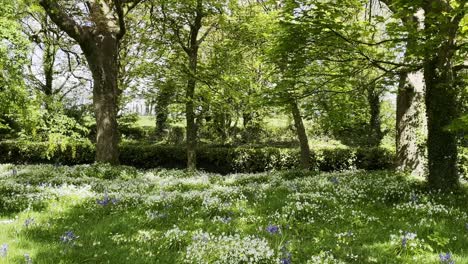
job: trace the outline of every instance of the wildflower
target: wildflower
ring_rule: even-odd
[[[110,199],[107,193],[107,191],[104,195],[104,198],[101,200],[97,200],[97,203],[102,206],[106,206],[111,203],[114,204],[116,204],[118,201],[118,199],[114,198]]]
[[[286,257],[281,259],[280,262],[282,264],[292,264],[292,261],[290,256],[288,256]]]
[[[283,258],[280,259],[280,263],[283,264],[291,264],[292,262],[292,258],[291,254],[287,249],[285,245],[284,244],[281,248],[282,253],[283,257]],[[286,243],[288,243],[287,241]]]
[[[330,182],[336,185],[337,184],[339,184],[339,179],[338,178],[334,176],[335,177],[330,178]]]
[[[454,264],[455,262],[452,258],[451,252],[450,254],[449,252],[444,254],[443,253],[439,254],[440,261],[441,263]]]
[[[34,218],[27,218],[24,222],[24,226],[27,228],[33,224],[34,224]]]
[[[25,263],[28,264],[32,264],[32,260],[29,254],[27,252],[25,255],[24,253]]]
[[[61,241],[65,244],[73,243],[78,237],[79,236],[74,236],[76,235],[72,232],[74,231],[66,231],[60,238]]]
[[[268,227],[267,225],[266,231],[270,233],[271,234],[275,234],[280,232],[278,231],[280,231],[278,226],[274,225],[269,225]]]
[[[8,248],[8,244],[3,244],[1,248],[0,249],[0,257],[5,257],[7,256]]]
[[[17,176],[18,171],[16,170],[18,169],[14,168],[12,170],[12,176]]]
[[[226,224],[232,221],[232,218],[230,217],[223,217],[222,219],[221,217],[221,222],[222,222]]]
[[[405,248],[407,245],[408,240],[412,240],[416,238],[417,235],[414,233],[409,232],[405,232],[402,239],[402,243],[401,244],[402,248]]]
[[[419,198],[416,194],[413,193],[413,195],[412,193],[410,198],[412,202],[416,202],[420,199]]]
[[[407,237],[405,236],[403,236],[401,244],[402,248],[405,248],[407,244]]]

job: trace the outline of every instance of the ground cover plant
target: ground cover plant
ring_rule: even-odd
[[[141,171],[132,167],[99,165],[60,166],[56,165],[34,165],[17,166],[0,164],[0,263],[285,263],[468,263],[468,199],[466,185],[451,193],[427,189],[425,184],[418,179],[389,171],[366,172],[362,171],[327,173],[297,171],[222,175],[199,172],[188,173],[178,170],[155,170]]]

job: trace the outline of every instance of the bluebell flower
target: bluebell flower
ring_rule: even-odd
[[[72,244],[78,237],[72,232],[74,231],[66,231],[60,238],[61,241],[65,244]]]
[[[401,244],[402,248],[405,248],[407,244],[407,237],[405,236],[403,236]]]
[[[451,252],[450,254],[449,252],[444,254],[443,253],[439,254],[440,262],[443,263],[450,264],[454,264],[455,262],[452,258]]]
[[[282,258],[280,263],[283,264],[292,264],[292,261],[290,257],[284,257],[286,258]]]
[[[281,248],[281,249],[283,256],[280,260],[280,263],[283,264],[291,264],[292,262],[292,257],[290,252],[288,252],[288,251],[284,245]]]
[[[34,224],[34,218],[28,218],[24,221],[24,225],[27,229],[30,225]]]
[[[279,233],[280,230],[278,226],[274,225],[269,225],[268,227],[267,225],[266,231],[270,233],[270,234],[274,234]]]
[[[27,254],[24,254],[25,262],[27,264],[32,264],[32,260],[29,254],[25,253]]]
[[[232,221],[232,218],[230,217],[224,217],[220,219],[222,220],[221,221],[226,224]]]
[[[110,204],[114,204],[118,203],[118,199],[114,198],[110,199],[107,193],[107,191],[104,195],[104,198],[101,200],[96,200],[97,204],[101,205],[102,206],[106,206]]]
[[[16,168],[13,168],[12,171],[12,176],[16,176],[18,172]]]
[[[403,248],[407,246],[407,244],[408,240],[412,240],[416,238],[417,235],[415,233],[409,232],[404,232],[404,235],[403,236],[401,245]]]
[[[8,252],[8,244],[3,244],[0,249],[0,257],[6,257]]]
[[[330,178],[330,182],[334,184],[339,184],[339,179],[338,178],[334,176],[335,177]]]

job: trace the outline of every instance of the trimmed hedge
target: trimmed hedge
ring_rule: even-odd
[[[259,147],[223,147],[201,146],[197,152],[197,162],[198,168],[210,172],[214,172],[223,174],[235,172],[259,172],[271,170],[281,170],[299,168],[299,150],[291,148]],[[8,141],[0,142],[0,163],[58,163],[66,165],[93,163],[95,154],[93,145],[86,143],[74,145],[47,155],[48,143]],[[381,148],[323,148],[321,149],[313,149],[311,154],[312,170],[333,171],[355,169],[376,170],[393,168],[394,152]],[[185,168],[186,160],[185,146],[165,145],[155,145],[140,143],[127,143],[120,144],[120,159],[122,164],[146,169],[159,167],[168,168]]]

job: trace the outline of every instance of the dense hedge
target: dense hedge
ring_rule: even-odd
[[[273,169],[277,170],[297,168],[299,164],[299,150],[291,148],[259,147],[217,147],[203,146],[198,149],[197,162],[200,169],[211,172],[223,173],[238,172],[259,172]],[[73,148],[69,146],[64,149],[48,154],[48,143],[22,142],[6,141],[0,143],[0,163],[60,163],[66,165],[93,163],[94,159],[94,147],[90,144],[80,143]],[[359,148],[355,149],[347,148],[312,149],[311,158],[314,170],[329,171],[356,169],[376,170],[392,168],[394,155],[391,151],[380,148]],[[137,143],[123,143],[120,147],[121,154],[120,158],[122,165],[129,165],[141,168],[153,168],[157,167],[172,168],[184,168],[186,160],[185,150],[184,146],[156,145]]]

